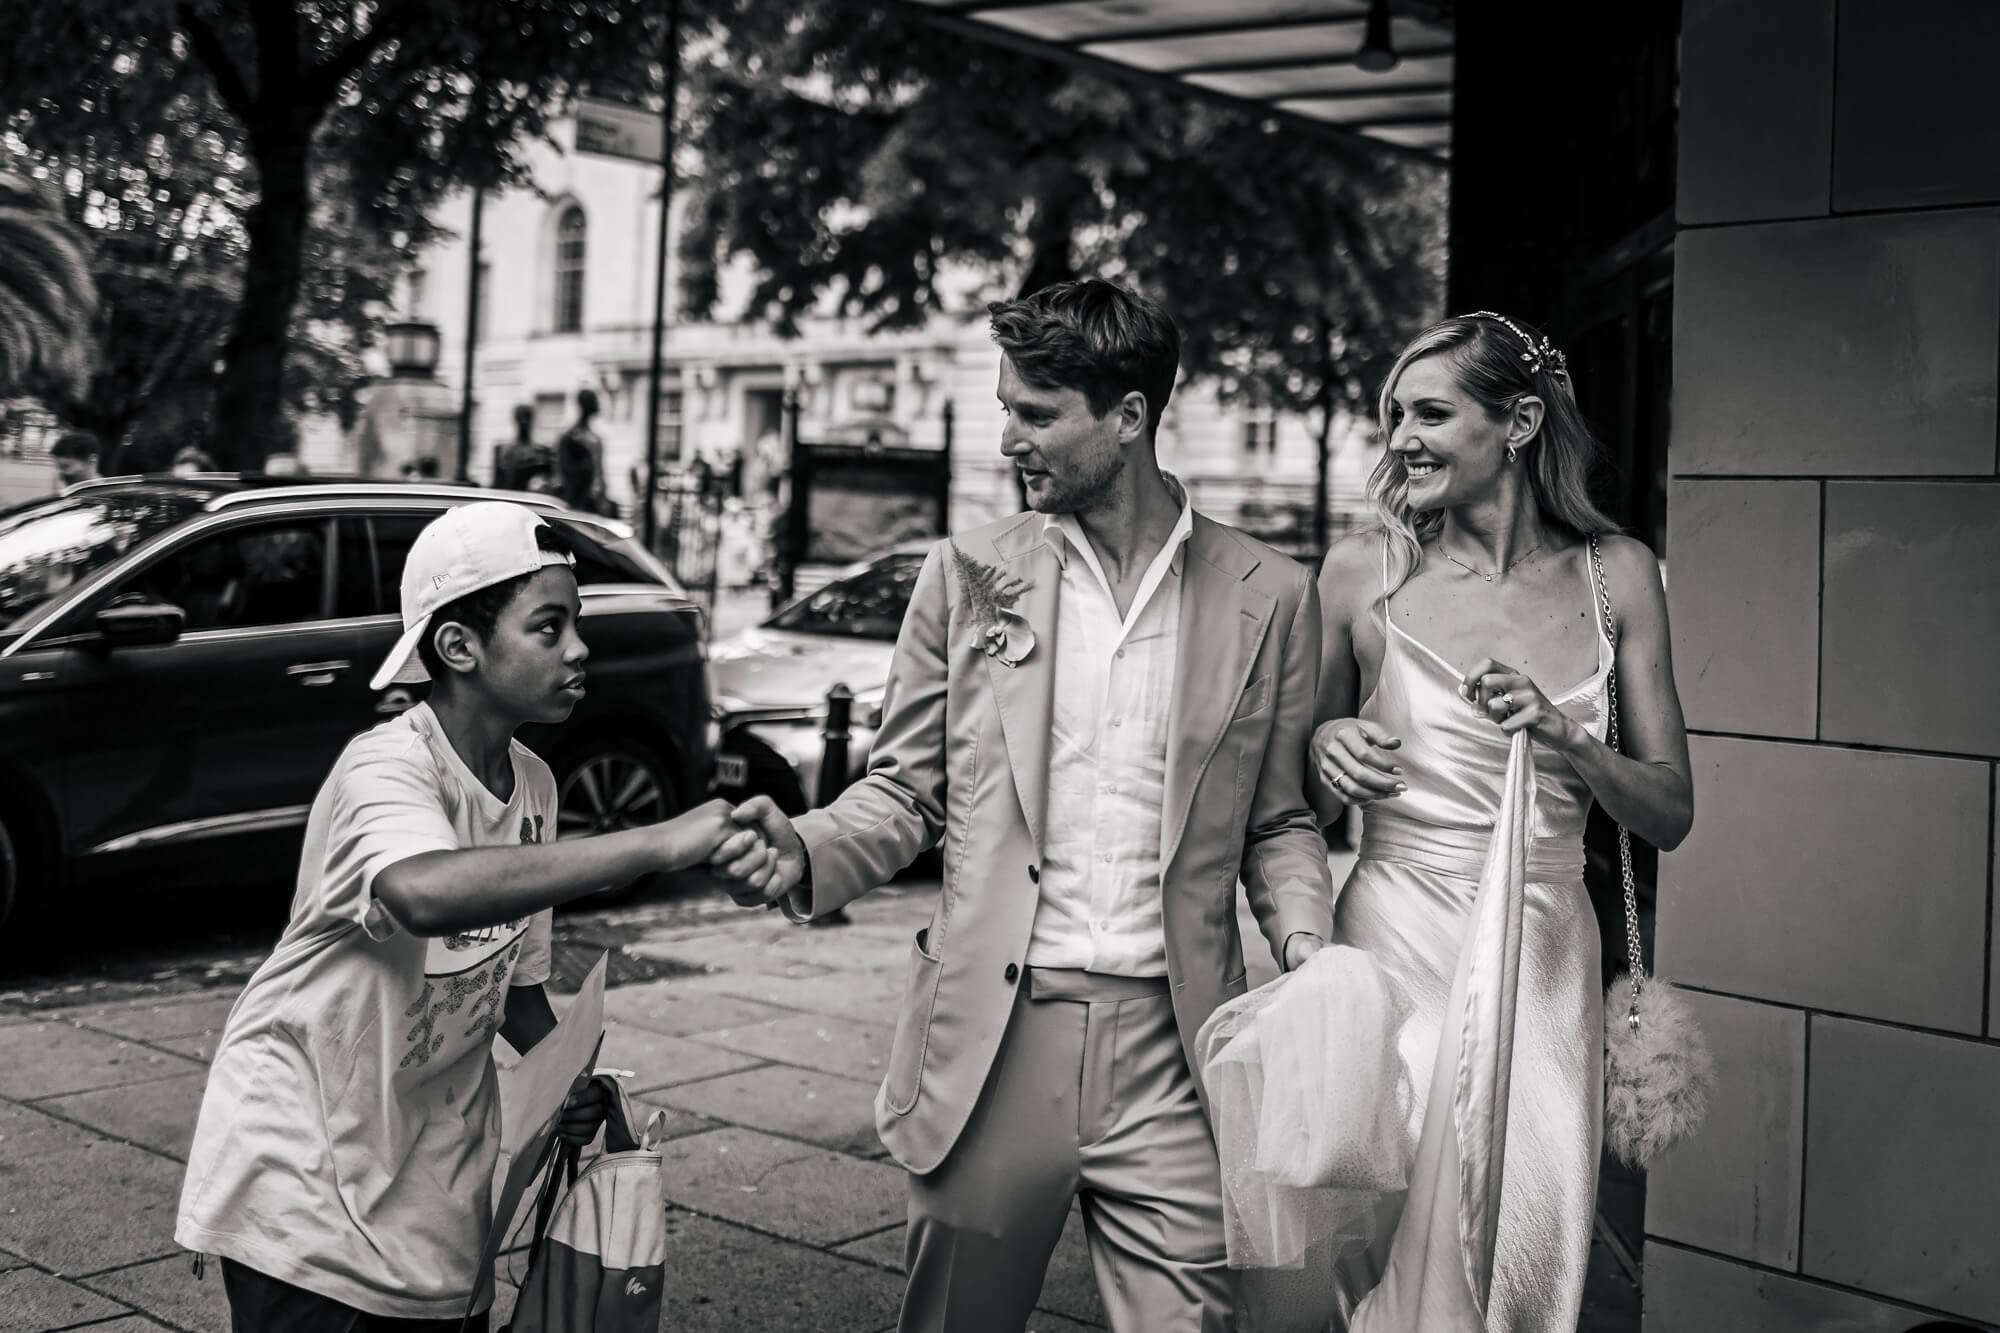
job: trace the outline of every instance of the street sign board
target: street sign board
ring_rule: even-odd
[[[580,98],[575,109],[575,150],[581,153],[659,163],[662,143],[662,125],[658,112],[628,104],[592,98]]]

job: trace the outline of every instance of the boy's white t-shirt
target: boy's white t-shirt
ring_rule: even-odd
[[[516,741],[513,798],[503,803],[470,772],[424,703],[350,741],[311,807],[290,923],[233,1008],[213,1060],[186,1173],[175,1240],[190,1250],[215,1254],[369,1313],[396,1318],[455,1318],[466,1309],[488,1224],[501,1117],[490,1044],[504,1017],[508,987],[545,982],[551,963],[550,912],[462,935],[423,939],[404,932],[371,892],[376,875],[398,861],[425,852],[545,841],[555,835],[557,792],[549,767]]]

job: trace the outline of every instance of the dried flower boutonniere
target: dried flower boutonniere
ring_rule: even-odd
[[[977,633],[972,645],[1009,668],[1023,661],[1034,648],[1034,636],[1024,617],[1013,608],[1030,583],[970,557],[953,543],[951,549],[958,578]]]

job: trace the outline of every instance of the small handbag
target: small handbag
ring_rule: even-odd
[[[615,1078],[601,1073],[594,1077],[607,1085],[613,1101],[604,1128],[604,1151],[578,1172],[579,1148],[558,1141],[535,1205],[535,1233],[511,1322],[499,1333],[658,1333],[666,1318],[664,1303],[669,1240],[665,1217],[664,1112],[655,1110],[642,1125],[635,1105]]]
[[[1621,1162],[1642,1169],[1667,1148],[1693,1133],[1705,1116],[1714,1080],[1714,1065],[1703,1034],[1684,996],[1668,983],[1648,976],[1643,966],[1629,831],[1621,824],[1617,826],[1629,968],[1607,990],[1604,1007],[1605,1143]],[[1609,704],[1607,743],[1613,750],[1621,749],[1616,662],[1617,636],[1598,537],[1590,536],[1590,552],[1606,633],[1612,648],[1614,666],[1608,678]]]

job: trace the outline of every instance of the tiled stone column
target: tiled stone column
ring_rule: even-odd
[[[2000,753],[2000,98],[1994,95],[2000,7],[1972,0],[1685,0],[1668,561],[1677,673],[1692,735],[1698,818],[1687,844],[1661,861],[1658,968],[1691,988],[1719,1062],[1722,1089],[1704,1133],[1654,1166],[1648,1191],[1646,1333],[1800,1333],[1829,1328],[1899,1333],[1939,1319],[2000,1325],[2000,1037],[1994,980],[1995,757]]]

